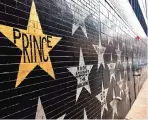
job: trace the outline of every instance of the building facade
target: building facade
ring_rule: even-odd
[[[139,0],[141,1],[137,0],[129,0],[130,5],[131,3],[132,8],[135,13],[135,14],[139,21],[141,25],[144,30],[145,34],[148,35],[148,30],[147,32],[148,27],[148,23],[147,25],[146,23],[148,20],[147,14],[148,16],[147,10],[148,12],[147,8],[148,4],[146,0]]]
[[[137,35],[130,26],[129,24],[120,13],[121,13],[120,9],[116,9],[116,7],[111,0],[110,2],[103,0],[0,0],[0,84],[0,118],[7,119],[105,119],[124,118],[135,100],[137,95],[147,76],[146,72],[147,68],[146,62],[147,56],[147,47],[143,40],[135,41]],[[136,70],[141,76],[132,76]]]

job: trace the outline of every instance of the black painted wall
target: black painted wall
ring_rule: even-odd
[[[16,0],[0,0],[0,82],[0,118],[15,119],[59,119],[77,119],[124,118],[134,101],[143,83],[147,77],[146,74],[146,69],[147,49],[142,40],[136,42],[135,39],[136,36],[128,26],[106,2],[97,0]],[[132,76],[135,71],[141,73],[141,76]]]

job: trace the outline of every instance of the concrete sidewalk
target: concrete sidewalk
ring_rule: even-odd
[[[144,83],[138,95],[136,100],[135,101],[126,117],[126,119],[135,119],[133,120],[137,119],[141,120],[145,119],[145,120],[147,119],[148,120],[148,78]]]

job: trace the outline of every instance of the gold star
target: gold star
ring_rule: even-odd
[[[54,79],[55,79],[55,75],[53,69],[50,58],[48,53],[49,53],[56,44],[60,41],[61,37],[56,37],[48,35],[43,34],[41,26],[37,13],[34,1],[33,0],[30,13],[29,24],[28,22],[27,30],[19,29],[20,28],[15,28],[3,25],[0,25],[0,32],[1,32],[13,43],[19,48],[21,49],[22,53],[20,64],[15,87],[17,87],[38,64],[44,71],[45,71]]]

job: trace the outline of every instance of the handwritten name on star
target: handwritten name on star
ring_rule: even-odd
[[[15,45],[17,41],[20,40],[22,41],[22,46],[19,46],[23,48],[22,52],[23,52],[24,59],[24,63],[29,62],[29,63],[40,62],[47,62],[48,60],[48,56],[45,52],[44,50],[45,46],[47,48],[52,48],[51,42],[50,38],[51,40],[52,36],[47,36],[49,35],[43,36],[38,36],[26,34],[20,31],[19,29],[13,28],[13,33],[14,43]],[[37,53],[39,53],[39,56],[37,56]]]

